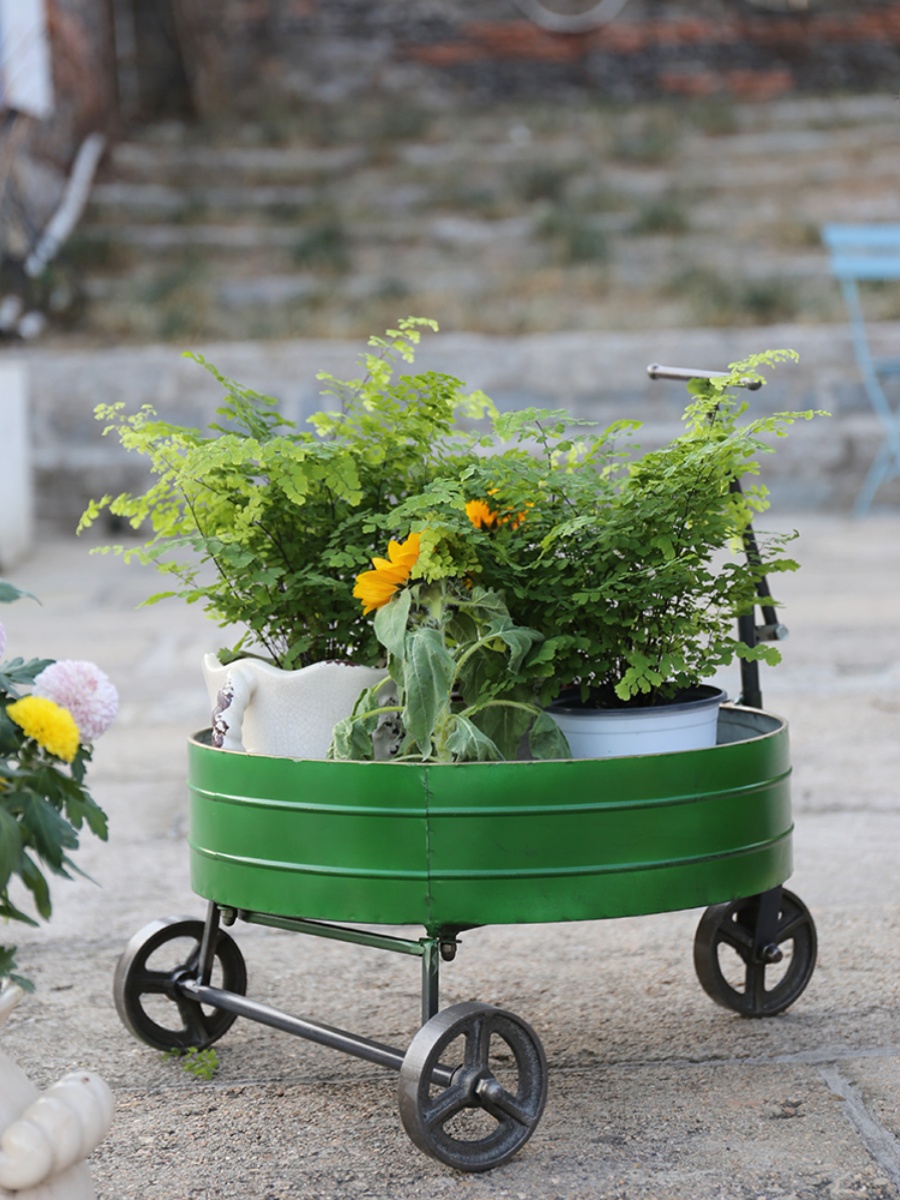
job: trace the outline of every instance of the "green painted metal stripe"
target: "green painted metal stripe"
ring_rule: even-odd
[[[621,874],[695,865],[738,858],[769,848],[774,849],[791,838],[792,826],[778,837],[750,844],[734,850],[665,860],[550,868],[519,868],[508,870],[493,868],[477,871],[457,869],[415,871],[355,869],[261,859],[205,850],[189,842],[190,849],[199,856],[211,861],[246,867],[252,869],[262,868],[302,875],[316,875],[329,877],[444,881],[498,879],[533,879]]]
[[[478,805],[462,808],[455,805],[452,809],[437,807],[427,811],[430,818],[450,819],[484,816],[511,817],[584,814],[606,812],[618,812],[626,810],[668,808],[686,804],[701,803],[729,798],[742,799],[767,792],[773,785],[787,781],[791,774],[791,768],[762,782],[757,780],[739,787],[730,787],[724,791],[697,792],[654,799],[618,800],[580,804],[562,804],[530,805],[517,807],[486,805]],[[333,806],[326,810],[334,813]]]
[[[694,792],[650,799],[595,801],[577,804],[553,804],[516,807],[492,805],[455,806],[451,809],[432,808],[429,815],[443,818],[468,818],[474,816],[491,816],[508,817],[585,814],[598,812],[661,808],[731,797],[744,799],[789,779],[792,771],[788,769],[761,782],[756,780],[746,785],[731,787],[724,791]],[[295,801],[227,794],[198,787],[189,783],[188,790],[200,799],[258,809],[339,816],[386,817],[408,817],[427,812],[427,799],[422,809],[357,806],[337,806],[333,804],[314,804]]]
[[[204,849],[189,841],[188,845],[192,853],[211,862],[224,863],[254,869],[261,869],[293,873],[304,875],[319,875],[333,877],[383,879],[402,881],[406,880],[418,882],[428,881],[428,869],[418,870],[380,869],[357,869],[263,859]]]
[[[280,800],[269,797],[244,796],[205,789],[189,783],[188,790],[199,798],[213,802],[257,809],[277,810],[290,810],[291,812],[345,816],[384,817],[408,817],[417,813],[417,809],[361,806],[345,806],[337,807],[333,804],[315,804],[300,802],[293,800]]]
[[[728,851],[718,851],[703,855],[653,861],[630,862],[626,863],[540,869],[518,868],[510,871],[498,868],[476,871],[460,869],[431,870],[430,877],[433,881],[503,879],[530,879],[602,875],[613,875],[682,867],[736,859],[767,849],[774,849],[791,838],[793,826],[777,838],[769,839]]]

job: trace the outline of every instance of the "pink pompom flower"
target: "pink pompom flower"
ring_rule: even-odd
[[[60,660],[48,666],[35,677],[34,693],[49,699],[71,712],[83,742],[92,742],[108,728],[118,712],[119,702],[117,690],[103,671],[90,661]]]

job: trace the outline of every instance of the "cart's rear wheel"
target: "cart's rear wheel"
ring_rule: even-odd
[[[816,929],[810,912],[796,895],[782,889],[774,939],[755,950],[759,897],[751,897],[709,907],[700,920],[694,943],[694,964],[700,984],[714,1001],[745,1016],[760,1017],[776,1015],[790,1006],[804,991],[814,971],[817,951]]]
[[[531,1137],[544,1108],[547,1086],[547,1065],[541,1042],[528,1024],[512,1014],[484,1004],[469,1002],[449,1007],[428,1021],[412,1040],[401,1069],[399,1088],[400,1115],[409,1136],[422,1151],[463,1172],[486,1171],[508,1160]],[[448,1084],[434,1082],[433,1073],[437,1066],[453,1072]]]
[[[205,1049],[219,1039],[235,1021],[236,1015],[186,998],[179,986],[183,981],[199,979],[203,920],[186,917],[170,917],[153,921],[136,933],[119,959],[115,973],[113,990],[116,1008],[123,1023],[136,1037],[159,1050]],[[247,979],[245,963],[236,942],[224,931],[217,932],[211,983],[225,990],[243,995],[246,991]]]

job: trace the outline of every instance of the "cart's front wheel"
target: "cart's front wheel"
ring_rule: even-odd
[[[136,933],[119,959],[115,973],[113,990],[116,1008],[121,1020],[134,1036],[160,1051],[202,1049],[216,1042],[234,1022],[236,1015],[198,1002],[185,996],[180,987],[182,982],[197,980],[200,974],[200,952],[204,929],[203,920],[185,917],[169,917],[152,922]],[[222,989],[242,995],[246,993],[247,977],[243,957],[235,941],[219,929],[215,945],[212,983]]]
[[[466,1002],[445,1009],[423,1025],[411,1043],[401,1068],[399,1088],[400,1115],[407,1132],[415,1144],[426,1153],[459,1170],[470,1172],[489,1170],[508,1160],[529,1139],[539,1120],[546,1100],[547,1070],[545,1054],[537,1036],[527,1023],[508,1012],[480,1003]]]
[[[756,933],[761,897],[751,897],[709,907],[700,920],[694,943],[694,964],[700,984],[714,1001],[745,1016],[756,1017],[773,1016],[787,1009],[804,991],[814,971],[817,951],[816,929],[810,912],[798,897],[782,888],[773,936],[761,945]]]

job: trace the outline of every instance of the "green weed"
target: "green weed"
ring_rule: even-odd
[[[180,1061],[183,1070],[195,1078],[209,1081],[214,1078],[219,1069],[220,1064],[216,1050],[211,1047],[201,1050],[196,1047],[190,1047],[183,1052],[176,1048],[171,1048],[162,1055],[163,1060],[176,1059]]]

